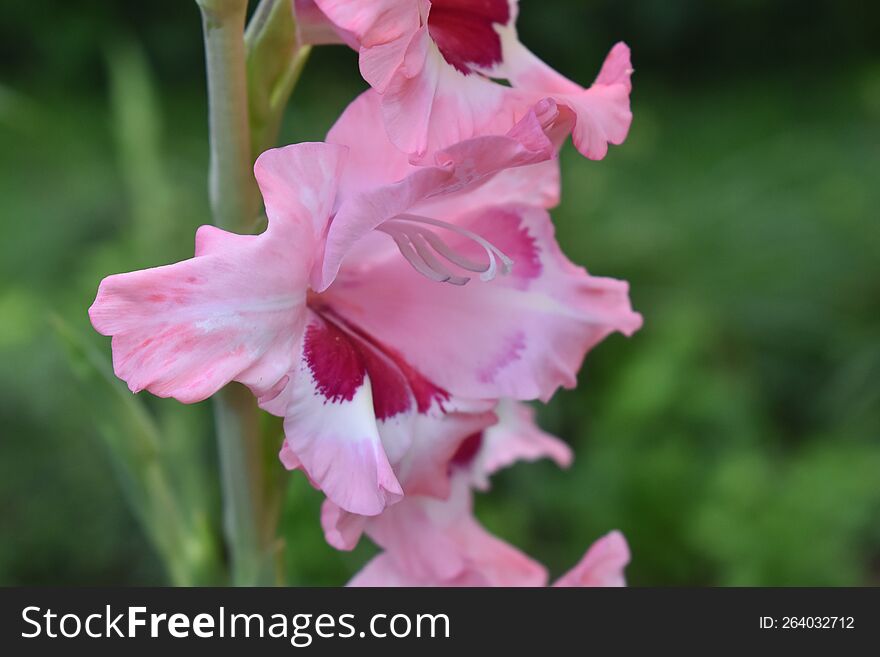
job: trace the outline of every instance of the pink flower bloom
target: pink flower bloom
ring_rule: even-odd
[[[352,277],[348,284],[353,295],[371,300],[370,304],[339,304],[341,316],[398,349],[415,369],[456,396],[474,399],[548,399],[560,385],[575,386],[575,375],[585,353],[615,329],[629,335],[641,325],[641,317],[630,309],[626,283],[590,276],[566,259],[557,245],[549,215],[536,203],[551,204],[559,197],[556,163],[544,149],[553,150],[539,126],[554,122],[559,114],[553,102],[542,102],[505,137],[476,137],[436,154],[437,162],[458,162],[464,183],[452,182],[454,190],[487,169],[500,172],[481,186],[443,195],[414,189],[439,167],[414,166],[388,142],[379,128],[379,96],[368,91],[351,105],[328,135],[328,141],[349,146],[354,180],[343,171],[342,186],[365,190],[354,203],[343,204],[328,228],[324,258],[311,280],[316,291],[325,290],[349,249],[384,263],[368,276]],[[452,260],[438,261],[426,247],[437,244],[428,229],[436,227],[451,234]],[[532,145],[545,159],[522,156],[517,139]],[[522,171],[491,164],[494,159],[523,164]],[[515,263],[508,275],[491,277],[511,260]],[[475,265],[488,259],[492,267],[480,273]],[[459,285],[476,273],[484,282]],[[377,217],[397,215],[380,225]],[[398,183],[382,185],[411,172]],[[409,269],[415,268],[425,275],[413,276]],[[457,263],[460,274],[447,264]],[[442,244],[440,254],[451,255]],[[443,279],[452,285],[435,285]]]
[[[542,103],[505,135],[478,137],[437,152],[433,165],[414,167],[390,145],[370,119],[379,105],[368,93],[353,104],[330,133],[327,143],[300,144],[263,153],[254,168],[268,214],[268,230],[257,236],[236,235],[205,225],[197,231],[195,258],[176,264],[105,278],[89,314],[97,331],[112,336],[114,371],[135,392],[143,389],[188,403],[203,400],[232,380],[249,386],[266,410],[285,418],[284,464],[302,469],[342,510],[375,516],[404,493],[394,469],[421,472],[413,486],[443,489],[430,474],[432,465],[408,454],[416,436],[427,436],[438,451],[454,452],[461,438],[491,423],[490,402],[467,401],[508,396],[520,398],[547,397],[561,384],[574,385],[574,375],[586,351],[611,331],[633,332],[642,320],[630,309],[625,282],[590,277],[560,254],[547,213],[522,202],[554,198],[554,176],[535,175],[538,191],[505,181],[512,167],[545,167],[555,153],[543,129],[557,114],[554,104]],[[493,189],[494,200],[490,202],[480,186]]]
[[[632,117],[629,106],[631,68],[629,48],[621,42],[613,47],[592,86],[585,89],[554,71],[520,43],[515,26],[518,10],[518,0],[295,0],[302,38],[313,43],[345,42],[359,51],[361,76],[382,96],[382,112],[389,136],[396,146],[416,159],[476,134],[502,134],[518,121],[538,99],[551,98],[574,120],[572,137],[579,152],[592,159],[603,159],[609,144],[621,144],[627,135]],[[496,83],[498,78],[508,80],[510,88]]]
[[[496,425],[466,440],[450,463],[453,472],[450,496],[444,500],[423,496],[409,496],[377,517],[367,518],[344,513],[330,501],[325,502],[321,520],[330,543],[342,549],[352,549],[363,531],[384,550],[373,559],[349,582],[349,586],[545,586],[549,577],[543,566],[488,532],[478,523],[473,514],[471,486],[474,481],[481,482],[494,470],[522,458],[531,460],[547,455],[564,467],[570,463],[571,453],[565,444],[535,427],[525,406],[504,401],[498,411],[501,421]],[[627,544],[620,532],[612,532],[595,543],[576,567],[557,581],[555,586],[624,586],[623,570],[630,558]]]

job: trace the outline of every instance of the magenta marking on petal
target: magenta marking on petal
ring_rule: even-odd
[[[541,249],[536,239],[530,232],[528,227],[517,212],[498,208],[481,213],[473,223],[468,226],[473,232],[481,235],[509,257],[513,264],[512,275],[515,280],[526,281],[537,279],[542,273]]]
[[[444,403],[448,401],[451,396],[447,391],[431,382],[414,368],[398,353],[362,330],[334,314],[333,319],[343,325],[350,334],[367,343],[360,349],[365,350],[372,348],[384,355],[397,369],[404,378],[416,402],[417,412],[424,414],[431,410],[436,402],[441,411],[445,412]],[[380,380],[388,380],[385,376],[380,375]],[[374,373],[370,372],[371,380]],[[374,389],[374,399],[377,394]],[[328,310],[324,312],[332,312]]]
[[[499,354],[490,364],[482,368],[477,375],[479,380],[484,383],[490,383],[494,382],[498,374],[503,368],[519,359],[526,346],[526,339],[525,335],[522,331],[518,331],[505,339]]]
[[[450,395],[447,391],[428,380],[407,363],[399,357],[398,365],[403,371],[409,382],[416,400],[418,411],[423,414],[428,413],[435,401],[445,413],[444,403],[450,399]]]
[[[374,414],[378,420],[385,420],[410,410],[412,403],[408,378],[399,370],[395,361],[383,354],[379,348],[371,344],[363,336],[346,324],[322,315],[322,323],[310,325],[305,335],[304,355],[319,392],[329,402],[350,401],[364,381],[365,374],[369,377],[372,395]]]
[[[407,411],[411,408],[412,403],[406,378],[393,363],[381,355],[370,345],[365,343],[359,338],[352,336],[352,340],[356,345],[361,356],[370,379],[372,392],[374,411],[377,420],[385,420]]]
[[[505,25],[510,19],[508,0],[432,0],[428,23],[429,33],[446,61],[462,73],[466,75],[472,72],[471,64],[487,69],[502,61],[502,52],[500,38],[492,24]]]
[[[305,333],[303,352],[306,362],[313,376],[318,392],[329,402],[350,401],[363,384],[366,369],[361,355],[348,338],[339,328],[329,322],[311,323]]]
[[[465,467],[471,464],[482,447],[484,435],[484,431],[479,431],[468,436],[460,443],[456,451],[450,459],[450,466],[454,466]]]

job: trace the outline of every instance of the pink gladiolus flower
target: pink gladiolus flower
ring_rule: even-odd
[[[329,542],[340,549],[351,549],[364,531],[384,550],[349,581],[349,586],[545,586],[549,577],[545,568],[515,548],[487,532],[473,516],[471,487],[475,481],[482,486],[491,472],[521,458],[532,460],[546,455],[565,468],[571,462],[571,452],[565,444],[537,428],[527,407],[506,400],[498,406],[499,423],[463,442],[450,464],[453,471],[450,496],[444,500],[426,496],[409,496],[377,517],[367,518],[344,513],[330,501],[326,501],[322,513],[322,523]],[[629,550],[623,535],[614,531],[594,543],[577,566],[558,580],[554,586],[624,586],[623,569],[629,561]]]
[[[629,103],[631,68],[629,48],[621,42],[613,47],[592,86],[586,89],[555,72],[520,43],[515,27],[519,0],[294,0],[302,39],[312,43],[344,42],[359,51],[361,76],[382,96],[382,112],[388,133],[395,145],[415,159],[477,134],[503,134],[538,100],[551,97],[574,120],[572,137],[578,150],[589,159],[603,159],[610,144],[623,143],[632,119]],[[509,81],[510,87],[496,83],[497,78]]]
[[[416,435],[451,454],[463,437],[491,423],[490,403],[468,400],[547,397],[560,385],[570,385],[586,351],[612,331],[633,332],[642,319],[630,309],[625,282],[591,277],[568,261],[558,249],[547,212],[528,203],[555,198],[555,176],[545,174],[555,150],[543,130],[558,114],[553,103],[541,103],[506,134],[469,139],[437,153],[431,165],[412,167],[376,128],[378,101],[370,91],[351,105],[323,143],[301,144],[268,151],[257,160],[255,172],[265,204],[269,227],[260,235],[236,235],[206,225],[197,230],[195,258],[171,265],[105,278],[89,314],[96,330],[112,337],[114,371],[135,392],[143,390],[189,403],[203,400],[233,380],[249,386],[266,410],[285,418],[284,464],[300,468],[341,510],[375,516],[404,493],[394,468],[430,471],[408,453]],[[523,186],[513,167],[537,168],[533,186]]]

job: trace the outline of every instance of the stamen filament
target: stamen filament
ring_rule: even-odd
[[[434,254],[441,256],[450,263],[468,271],[480,273],[480,280],[487,281],[493,280],[499,270],[503,276],[510,272],[513,264],[512,260],[492,244],[479,235],[465,228],[436,219],[407,214],[403,214],[383,223],[379,228],[394,239],[401,253],[415,269],[432,280],[459,285],[465,285],[471,277],[457,275],[450,271]],[[435,226],[458,234],[482,247],[486,253],[489,262],[484,264],[476,262],[457,252],[432,231],[418,226]]]
[[[378,229],[392,237],[397,245],[400,252],[410,263],[417,271],[431,280],[438,282],[451,282],[454,284],[464,284],[450,280],[454,278],[450,271],[443,268],[436,269],[426,262],[421,257],[414,248],[410,236],[405,232],[400,230],[396,230],[392,227],[382,225]]]
[[[432,232],[427,230],[421,231],[417,233],[428,241],[434,250],[451,262],[466,270],[481,273],[488,270],[489,265],[474,262],[457,253],[438,236]]]
[[[461,276],[457,276],[453,274],[434,256],[425,240],[422,230],[407,234],[411,243],[415,248],[417,252],[428,265],[428,266],[436,271],[447,272],[450,277],[446,282],[457,285],[465,285],[470,279],[470,277]]]

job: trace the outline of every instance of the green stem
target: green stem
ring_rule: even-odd
[[[276,552],[274,504],[268,499],[260,432],[259,416],[251,393],[244,387],[232,384],[219,392],[215,399],[214,409],[224,497],[224,522],[232,563],[232,583],[237,586],[278,584]]]
[[[242,231],[252,224],[258,208],[258,195],[252,171],[251,139],[249,126],[244,34],[247,0],[197,0],[202,12],[208,83],[210,143],[210,199],[215,224],[227,230]],[[221,467],[225,528],[231,560],[232,583],[236,585],[269,585],[277,583],[275,569],[275,518],[268,500],[267,481],[264,471],[258,408],[247,389],[235,384],[227,387],[215,396],[215,420]]]
[[[240,230],[249,224],[258,207],[258,195],[252,170],[251,147],[248,113],[244,34],[247,0],[197,0],[202,12],[208,84],[210,145],[211,150],[209,187],[214,221],[220,227],[229,230]]]

